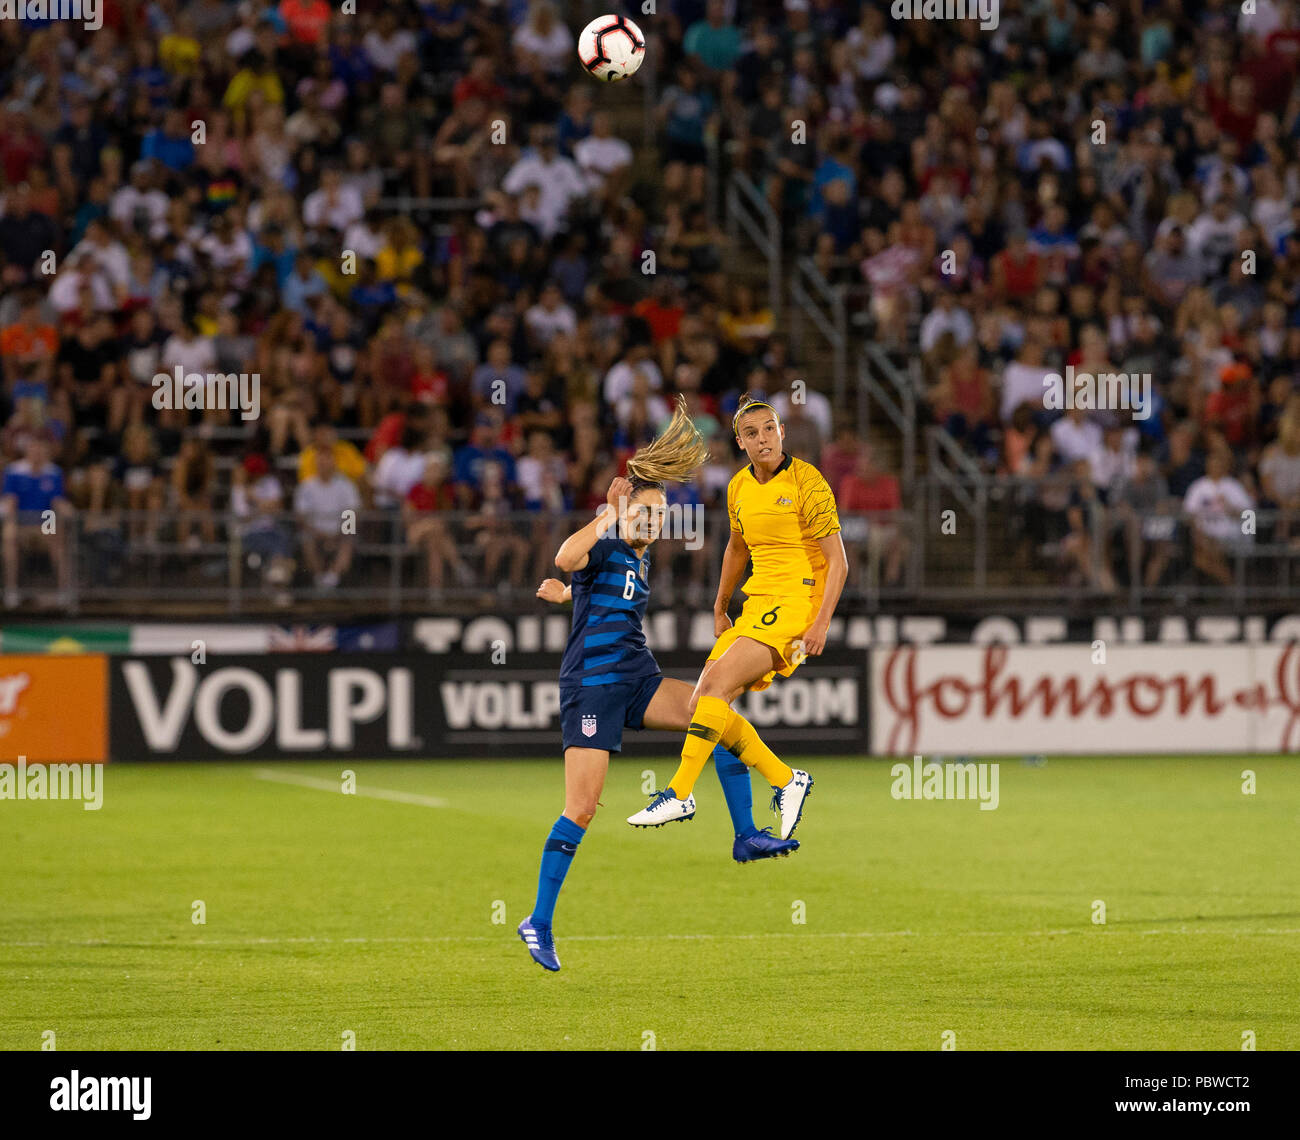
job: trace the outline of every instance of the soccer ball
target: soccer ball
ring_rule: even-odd
[[[610,82],[622,80],[632,76],[641,66],[645,53],[645,39],[639,28],[627,16],[608,14],[596,18],[583,29],[578,41],[578,55],[584,69],[595,78]]]

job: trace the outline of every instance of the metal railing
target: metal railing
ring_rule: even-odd
[[[559,576],[551,561],[563,538],[590,520],[590,513],[515,512],[493,517],[480,512],[438,512],[410,524],[396,511],[362,510],[351,533],[318,535],[314,544],[304,521],[291,514],[238,517],[228,512],[59,512],[57,533],[43,533],[40,516],[0,524],[5,610],[189,615],[279,612],[333,615],[349,612],[514,611],[533,608],[538,581]],[[981,476],[977,485],[936,442],[938,462],[913,492],[911,508],[892,512],[840,512],[850,571],[843,612],[877,611],[898,603],[1040,606],[1209,607],[1257,602],[1293,603],[1300,552],[1300,515],[1261,508],[1214,537],[1173,498],[1155,511],[1134,512],[1097,503],[1070,509],[1068,490],[1059,480]],[[696,541],[679,532],[652,547],[651,606],[707,608],[713,596],[728,530],[719,507],[713,507]],[[318,547],[317,569],[340,564],[339,581],[323,580],[310,570],[309,545]],[[431,517],[440,524],[432,532],[419,526]]]
[[[240,516],[228,511],[59,510],[55,532],[41,535],[41,515],[5,519],[0,525],[5,610],[122,613],[193,614],[389,612],[522,609],[536,606],[536,588],[543,577],[566,578],[553,565],[554,553],[566,537],[590,521],[591,513],[445,511],[405,518],[400,510],[359,510],[343,524],[318,532],[302,517],[288,512]],[[712,601],[729,531],[721,505],[707,510],[670,511],[666,534],[651,548],[653,608],[687,605],[705,610]],[[910,511],[841,515],[850,568],[845,603],[873,608],[892,598],[915,595],[920,588],[919,565],[911,555],[918,521]]]
[[[870,411],[873,400],[897,430],[901,439],[902,455],[900,477],[905,495],[912,489],[916,478],[917,387],[914,376],[900,370],[876,344],[868,342],[857,359],[857,375],[860,399],[864,405],[863,421],[859,426],[860,434],[866,439],[870,426]]]
[[[729,257],[734,261],[740,254],[738,238],[742,230],[766,261],[769,292],[769,304],[776,322],[780,322],[783,310],[781,226],[779,217],[748,177],[736,170],[728,178],[725,200],[726,227]]]
[[[941,427],[930,426],[927,430],[927,477],[925,481],[926,516],[932,521],[938,520],[941,535],[946,535],[949,522],[953,524],[953,534],[957,530],[955,518],[948,519],[938,505],[940,494],[945,492],[967,512],[974,524],[974,588],[983,589],[987,582],[988,556],[988,479],[978,466],[960,447],[949,433]]]
[[[846,396],[848,373],[848,325],[845,299],[842,287],[830,285],[810,257],[801,257],[795,261],[790,284],[792,305],[791,314],[791,340],[803,347],[804,319],[819,333],[832,358],[834,402],[842,407]]]

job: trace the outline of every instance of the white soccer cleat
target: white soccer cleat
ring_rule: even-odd
[[[778,813],[780,818],[779,837],[787,840],[792,835],[800,820],[805,800],[810,793],[813,785],[813,778],[805,771],[792,768],[792,779],[782,788],[773,787],[772,809]]]
[[[638,827],[659,827],[670,822],[683,822],[692,818],[696,810],[696,805],[693,795],[689,795],[686,800],[679,800],[671,789],[656,792],[647,808],[627,818],[628,824]]]

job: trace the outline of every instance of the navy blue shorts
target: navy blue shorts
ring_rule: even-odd
[[[583,686],[579,684],[561,684],[560,689],[563,748],[580,747],[620,752],[624,728],[641,730],[645,711],[663,679],[662,674],[657,673],[628,681],[596,686]]]

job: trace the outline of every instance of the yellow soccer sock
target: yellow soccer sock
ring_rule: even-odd
[[[731,712],[726,702],[719,698],[706,696],[699,699],[681,752],[681,762],[669,785],[678,798],[684,800],[689,796],[706,763],[720,739]]]
[[[756,768],[769,784],[775,787],[784,787],[793,777],[793,770],[777,757],[759,736],[751,724],[740,714],[729,709],[730,716],[724,728],[721,743],[746,765]]]

